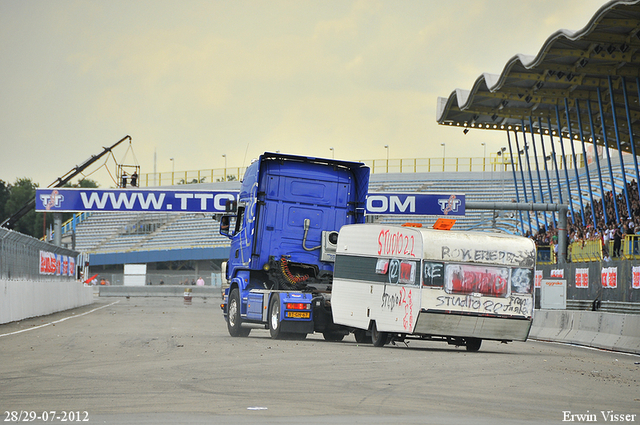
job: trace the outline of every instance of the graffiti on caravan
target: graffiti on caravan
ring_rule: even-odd
[[[389,214],[408,215],[432,215],[465,216],[465,194],[406,193],[398,193],[390,192],[388,193],[369,193],[367,197],[366,210],[366,214],[374,214],[385,215]]]
[[[442,246],[441,251],[443,260],[458,261],[489,262],[513,265],[519,265],[523,267],[532,267],[535,263],[535,251],[523,251],[513,252],[500,250],[465,248],[451,248],[447,246]]]
[[[232,191],[221,192],[188,190],[131,190],[115,189],[109,190],[66,188],[58,188],[54,189],[36,189],[36,211],[67,212],[96,211],[126,211],[153,212],[206,213],[224,213],[226,201],[237,199],[238,192]]]

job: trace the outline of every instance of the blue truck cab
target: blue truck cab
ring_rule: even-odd
[[[228,286],[224,291],[222,309],[231,336],[248,336],[252,327],[269,328],[272,338],[295,337],[304,338],[308,333],[321,332],[327,340],[341,340],[349,331],[333,323],[330,301],[336,245],[338,232],[343,225],[365,222],[365,207],[369,178],[369,168],[362,163],[298,156],[266,152],[247,168],[237,201],[227,203],[227,213],[220,219],[220,233],[231,239],[229,258],[223,268]]]

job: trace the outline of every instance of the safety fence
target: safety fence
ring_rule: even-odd
[[[640,260],[640,235],[624,235],[618,248],[612,239],[605,244],[599,240],[591,240],[579,241],[569,244],[567,256],[569,262],[583,262],[602,261],[608,259]],[[555,251],[556,245],[541,245],[537,247],[537,264],[555,264],[557,260]]]
[[[511,171],[511,160],[508,154],[499,154],[495,153],[487,157],[456,157],[434,158],[416,158],[357,160],[369,166],[372,174],[383,173],[415,173],[438,172],[504,172]],[[187,184],[232,181],[240,181],[247,167],[226,167],[224,168],[148,173],[141,174],[139,181],[139,187],[150,187]],[[556,162],[560,170],[565,166],[570,169],[574,167],[573,155],[566,155],[564,159],[561,155]],[[527,168],[526,161],[514,155],[513,160],[516,171]],[[549,164],[549,168],[553,166],[548,158],[531,158],[530,163]],[[576,159],[579,168],[584,166],[583,154],[577,154]]]
[[[0,279],[13,280],[48,280],[62,281],[75,280],[78,252],[52,245],[48,243],[8,229],[0,228]]]
[[[568,308],[572,307],[570,301],[583,301],[588,309],[600,309],[604,302],[640,303],[640,260],[613,259],[608,261],[573,262],[562,265],[552,264],[536,264],[536,283],[543,279],[565,279],[567,284],[567,293],[566,297]],[[540,298],[539,288],[536,288],[536,303]]]

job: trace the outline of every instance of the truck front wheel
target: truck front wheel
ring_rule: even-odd
[[[239,291],[235,287],[231,292],[229,296],[228,307],[228,322],[227,320],[229,334],[233,337],[247,337],[250,332],[250,328],[242,328],[241,325],[240,308],[241,308]]]
[[[279,296],[277,293],[272,296],[270,303],[269,314],[269,328],[270,334],[273,339],[277,339],[283,336],[281,330],[280,307],[280,303]]]

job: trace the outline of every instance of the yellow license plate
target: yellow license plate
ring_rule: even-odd
[[[310,318],[310,314],[309,312],[305,312],[289,311],[290,312],[286,312],[286,317],[293,318],[306,319]]]

